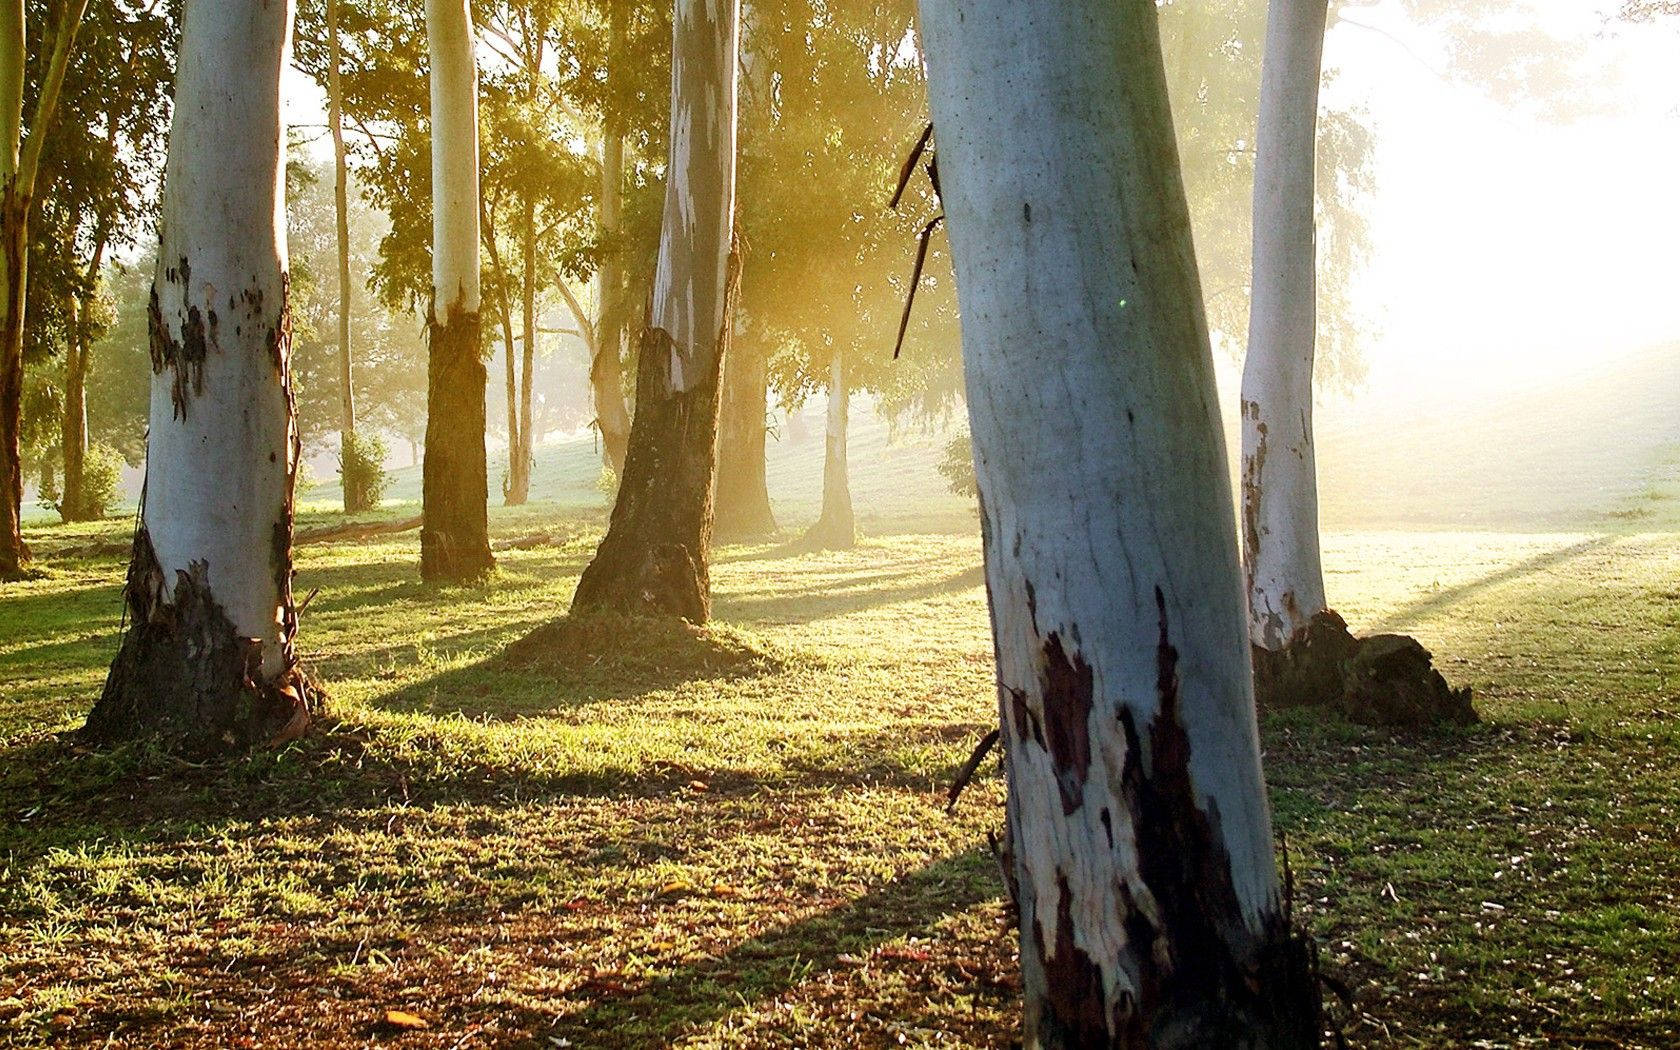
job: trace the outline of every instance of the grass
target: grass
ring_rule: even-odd
[[[1018,1034],[1013,944],[984,832],[1001,824],[1002,783],[989,763],[952,817],[942,813],[944,785],[996,714],[974,518],[962,512],[881,518],[854,552],[795,555],[784,541],[720,549],[714,574],[718,627],[701,635],[650,632],[635,623],[594,625],[624,648],[578,645],[558,662],[510,660],[508,645],[562,612],[601,527],[601,511],[559,501],[492,516],[498,539],[548,532],[552,542],[501,552],[494,580],[475,589],[422,586],[414,534],[298,549],[298,593],[319,589],[304,618],[301,648],[332,694],[332,718],[308,739],[238,766],[198,768],[149,753],[79,754],[56,737],[86,715],[117,643],[121,556],[84,553],[123,539],[123,523],[32,529],[44,574],[0,592],[0,1045],[712,1047],[1007,1047]],[[1643,530],[1635,517],[1583,532],[1351,532],[1327,537],[1331,597],[1357,630],[1408,630],[1429,645],[1451,680],[1473,684],[1486,724],[1473,730],[1402,737],[1286,712],[1261,728],[1276,818],[1296,875],[1297,908],[1356,997],[1347,1035],[1366,1047],[1670,1047],[1680,1043],[1680,856],[1674,847],[1680,782],[1680,534]],[[423,1031],[385,1025],[392,1008],[422,1017]]]

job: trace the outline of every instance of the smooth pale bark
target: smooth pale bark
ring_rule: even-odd
[[[1007,854],[1018,906],[1027,1047],[1316,1047],[1317,995],[1309,948],[1290,934],[1272,855],[1272,834],[1260,763],[1232,506],[1208,340],[1152,0],[1065,0],[1052,4],[972,4],[949,0],[920,2],[945,211],[956,271],[1008,778]]]
[[[23,94],[27,48],[25,0],[5,0],[0,5],[0,579],[18,575],[30,558],[21,534],[22,473],[20,440],[23,379],[23,350],[27,278],[28,230],[39,164],[87,0],[66,0],[54,32],[52,50],[45,60],[30,134],[23,137]]]
[[[709,617],[709,570],[720,380],[734,286],[732,252],[739,0],[674,0],[671,131],[662,230],[648,326],[640,339],[636,410],[619,490],[606,537],[579,581],[573,610],[597,608],[681,616],[697,623]]]
[[[433,213],[433,288],[429,320],[428,415],[423,470],[422,578],[458,582],[479,579],[494,567],[487,531],[488,482],[485,443],[485,390],[487,375],[480,348],[479,187],[477,79],[473,31],[467,0],[427,0],[426,9],[430,73]]]
[[[1316,332],[1315,173],[1316,120],[1327,0],[1270,0],[1263,64],[1253,200],[1252,289],[1248,347],[1242,382],[1242,518],[1251,643],[1271,651],[1283,648],[1315,615],[1327,608],[1321,560],[1313,428],[1313,370]]]
[[[521,505],[528,501],[534,454],[532,395],[535,349],[537,342],[535,223],[534,202],[526,201],[523,214],[521,256],[522,329],[523,333],[519,399],[519,421],[517,439],[517,454],[510,457],[510,481],[506,501],[507,505]]]
[[[307,686],[293,650],[297,619],[291,591],[292,500],[300,449],[290,382],[290,327],[284,216],[281,75],[289,56],[292,3],[275,0],[187,0],[160,219],[162,238],[150,305],[152,378],[145,490],[126,591],[129,627],[86,731],[91,738],[115,742],[154,732],[196,749],[219,750],[291,737],[308,725]]]
[[[591,349],[590,381],[604,463],[617,476],[622,476],[632,419],[626,404],[621,371],[628,314],[625,295],[621,245],[613,243],[603,258],[598,273],[596,344]],[[598,217],[603,236],[611,241],[620,233],[623,189],[624,132],[622,119],[609,111],[603,127],[602,182]],[[625,4],[613,4],[609,22],[608,85],[623,75],[628,12]]]
[[[728,542],[761,538],[776,532],[776,524],[769,499],[766,472],[766,406],[768,387],[768,364],[761,346],[741,346],[732,342],[723,374],[722,402],[720,412],[718,466],[715,496],[715,537]]]
[[[622,476],[632,419],[626,404],[621,371],[627,315],[622,264],[616,247],[603,258],[598,276],[599,285],[597,323],[598,342],[591,355],[590,381],[604,463],[617,475]],[[611,238],[620,232],[622,194],[623,132],[617,121],[609,120],[603,145],[602,188],[599,219],[603,232]]]
[[[833,549],[851,548],[856,543],[856,529],[849,484],[849,463],[847,443],[849,424],[849,393],[845,377],[843,355],[837,351],[832,359],[825,424],[825,448],[822,507],[818,520],[807,533],[806,540],[811,546]]]
[[[351,336],[352,287],[351,283],[347,185],[347,166],[342,123],[341,56],[338,23],[339,0],[326,0],[329,56],[328,85],[328,120],[334,155],[334,185],[339,293],[338,328],[339,365],[341,390],[340,419],[341,448],[348,447],[355,439],[356,415],[353,385],[353,354]],[[347,483],[343,489],[344,511],[351,513],[368,509],[365,493]]]

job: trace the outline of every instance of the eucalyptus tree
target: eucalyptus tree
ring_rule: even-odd
[[[1315,234],[1316,128],[1328,0],[1270,0],[1259,110],[1253,193],[1253,255],[1248,349],[1242,379],[1241,414],[1242,437],[1241,516],[1251,642],[1262,649],[1280,651],[1327,605],[1320,552],[1315,447],[1312,425],[1317,296]]]
[[[914,46],[914,5],[909,0],[815,6],[801,0],[758,0],[743,19],[742,158],[742,224],[746,243],[741,288],[741,321],[725,372],[726,406],[721,438],[718,520],[771,526],[764,482],[766,380],[783,406],[791,408],[826,389],[831,409],[825,442],[823,513],[808,538],[822,545],[850,545],[854,531],[842,429],[854,394],[873,391],[897,409],[945,404],[954,392],[954,318],[948,281],[930,272],[915,303],[914,328],[897,360],[891,342],[906,300],[920,231],[938,209],[929,185],[918,179],[897,210],[887,208],[901,163],[926,124],[924,81]]]
[[[299,448],[290,385],[290,335],[283,191],[283,125],[280,78],[290,43],[292,4],[281,0],[186,0],[162,202],[161,243],[150,303],[151,398],[147,478],[125,593],[128,627],[84,733],[93,740],[112,743],[155,733],[187,749],[213,751],[264,744],[296,735],[307,727],[312,690],[294,651],[297,614],[291,591],[293,503]]]
[[[28,65],[26,0],[6,0],[0,7],[0,579],[19,574],[30,555],[21,535],[22,478],[20,437],[29,224],[43,149],[49,137],[62,86],[88,0],[61,0],[54,10],[51,32],[41,61],[28,134],[24,134],[26,71]]]
[[[373,490],[367,481],[383,464],[366,463],[374,447],[358,438],[355,394],[352,311],[354,285],[351,276],[349,173],[344,133],[344,98],[341,74],[342,60],[339,26],[340,0],[324,0],[327,29],[327,71],[328,129],[332,141],[338,307],[336,320],[339,393],[339,440],[343,482],[341,496],[346,514],[371,509]]]
[[[710,611],[709,568],[720,378],[730,325],[735,270],[734,225],[739,0],[674,0],[672,24],[671,113],[663,221],[647,326],[640,337],[635,413],[623,474],[606,535],[580,579],[573,603],[573,611],[602,608],[680,616],[695,622],[705,621]]]
[[[856,542],[856,528],[849,484],[848,442],[850,397],[843,353],[836,349],[831,360],[825,419],[824,461],[821,509],[817,520],[804,535],[805,542],[812,547],[831,549],[851,548]]]
[[[1292,931],[1272,855],[1272,832],[1260,762],[1231,494],[1186,199],[1180,175],[1153,0],[1095,0],[978,6],[950,0],[920,2],[945,214],[956,267],[1008,783],[1006,856],[1019,910],[1026,1046],[1050,1048],[1232,1046],[1257,1048],[1318,1046],[1320,1032],[1312,949]]]
[[[467,581],[480,578],[495,566],[488,539],[485,416],[486,373],[480,346],[478,83],[472,18],[467,0],[427,0],[426,11],[431,105],[432,283],[427,322],[429,354],[426,439],[422,475],[421,572],[427,580]]]
[[[59,514],[69,521],[93,516],[101,510],[83,497],[83,462],[90,440],[87,395],[94,348],[110,307],[103,301],[105,266],[111,252],[134,246],[152,227],[157,202],[153,186],[161,169],[168,122],[176,27],[166,6],[133,0],[116,0],[89,8],[75,41],[78,59],[67,66],[53,131],[42,154],[37,181],[37,209],[31,227],[24,353],[35,410],[50,406],[56,419],[50,450],[40,448],[34,457],[43,471],[43,487],[57,489]]]

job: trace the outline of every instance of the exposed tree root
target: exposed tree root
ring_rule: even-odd
[[[1468,687],[1453,689],[1433,666],[1431,653],[1409,635],[1381,634],[1361,639],[1352,635],[1342,617],[1328,609],[1314,616],[1280,651],[1254,646],[1253,653],[1257,702],[1262,710],[1307,706],[1332,708],[1352,722],[1401,728],[1415,728],[1441,724],[1467,725],[1479,722]]]

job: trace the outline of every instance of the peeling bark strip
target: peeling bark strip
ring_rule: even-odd
[[[1169,110],[1153,0],[1081,0],[1009,5],[920,0],[933,118],[939,134],[941,190],[956,269],[1008,785],[1008,881],[1019,910],[1025,1045],[1031,1050],[1111,1048],[1292,1050],[1319,1045],[1319,1011],[1312,945],[1291,933],[1272,857],[1272,832],[1261,770],[1234,518],[1205,321]]]
[[[138,530],[124,594],[132,626],[124,637],[104,689],[81,734],[94,744],[115,745],[150,735],[192,753],[230,752],[280,743],[300,736],[310,725],[311,709],[317,707],[322,696],[292,658],[282,675],[264,674],[262,639],[242,636],[213,595],[207,565],[200,561],[179,572],[171,589],[144,526]]]
[[[456,310],[440,324],[434,314],[428,317],[429,357],[426,445],[422,483],[421,574],[423,579],[461,582],[480,579],[495,566],[489,544],[487,516],[488,486],[485,435],[485,400],[486,368],[479,353],[479,315]]]

